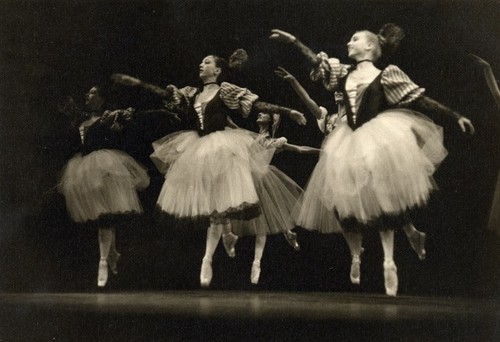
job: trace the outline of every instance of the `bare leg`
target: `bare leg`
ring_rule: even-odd
[[[381,240],[384,253],[384,261],[383,265],[384,269],[384,275],[386,294],[390,296],[396,296],[398,288],[397,268],[393,260],[394,240],[394,230],[387,230],[385,231],[381,231],[379,232]]]
[[[223,235],[222,233],[224,247],[229,257],[234,258],[235,256],[235,246],[238,239],[238,236],[233,233],[232,232],[231,228],[231,224],[229,220],[226,220],[223,224]]]
[[[257,235],[255,238],[255,249],[254,260],[252,265],[251,274],[251,283],[254,284],[258,284],[259,281],[261,268],[260,267],[262,257],[266,242],[267,236],[265,235]]]
[[[222,225],[219,225],[211,223],[210,227],[207,230],[207,234],[205,254],[203,258],[200,275],[200,285],[203,287],[208,287],[210,284],[213,276],[212,269],[212,259],[222,234]]]
[[[362,241],[363,237],[361,233],[355,232],[348,232],[344,231],[343,235],[348,245],[351,255],[352,260],[351,264],[350,279],[353,284],[360,284],[360,263],[361,265],[360,257],[363,250],[362,245]]]
[[[112,229],[108,228],[100,228],[98,233],[98,237],[100,254],[100,259],[98,271],[98,278],[97,283],[99,287],[103,287],[106,285],[108,278],[108,264],[107,260],[109,255],[113,237]]]
[[[116,232],[115,228],[112,228],[112,240],[109,255],[107,260],[108,262],[109,267],[113,274],[117,274],[118,273],[117,266],[118,261],[121,256],[121,254],[117,251],[116,244]]]
[[[425,246],[426,234],[417,230],[411,222],[409,222],[403,226],[403,231],[404,231],[411,246],[418,256],[420,260],[424,260],[426,256]]]

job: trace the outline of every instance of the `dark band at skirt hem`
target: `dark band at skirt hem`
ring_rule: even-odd
[[[88,220],[84,222],[75,222],[78,224],[86,227],[93,228],[116,228],[125,223],[136,218],[140,217],[143,213],[138,211],[130,211],[126,212],[113,214],[106,214],[100,215],[97,219],[93,220]]]
[[[341,224],[342,230],[346,232],[361,232],[367,229],[376,229],[379,231],[385,231],[394,230],[398,229],[411,222],[410,213],[419,208],[414,208],[406,211],[402,213],[394,214],[385,214],[365,223],[359,222],[355,217],[351,217],[340,219],[337,213],[335,213]]]
[[[258,217],[261,213],[260,203],[252,204],[245,203],[237,208],[231,208],[222,213],[214,213],[210,215],[201,215],[185,217],[179,217],[164,211],[158,206],[156,206],[155,215],[162,224],[167,223],[169,226],[174,223],[182,225],[187,224],[191,224],[200,225],[206,229],[210,224],[210,219],[215,219],[216,223],[222,223],[227,220],[237,220],[248,221]]]

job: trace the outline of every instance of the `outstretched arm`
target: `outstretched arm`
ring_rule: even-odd
[[[473,58],[476,63],[477,64],[481,67],[482,67],[487,84],[493,96],[498,108],[500,109],[500,91],[498,87],[498,84],[495,78],[491,68],[490,64],[481,58],[473,54],[468,55]]]
[[[420,111],[424,113],[434,115],[444,115],[452,118],[456,120],[460,127],[463,133],[468,132],[472,134],[476,133],[474,127],[469,119],[453,111],[447,107],[443,105],[429,97],[425,96],[420,96],[415,100],[409,103],[409,107],[415,110]]]
[[[313,52],[310,48],[305,45],[294,36],[287,32],[276,29],[271,30],[272,33],[269,38],[278,41],[286,43],[293,43],[307,59],[310,63],[314,65],[318,65],[323,62],[322,58],[318,57],[316,53]]]
[[[155,85],[141,81],[141,80],[131,76],[117,73],[112,75],[111,74],[111,78],[114,82],[129,86],[137,86],[147,90],[163,98],[167,98],[171,97],[173,93],[172,89],[168,87],[165,89]]]
[[[282,148],[285,150],[303,154],[318,154],[320,151],[320,149],[311,147],[309,146],[300,146],[292,144],[285,143]]]
[[[262,112],[271,113],[275,113],[287,116],[291,119],[296,122],[300,125],[306,125],[307,121],[304,115],[300,112],[296,110],[285,107],[272,104],[265,102],[260,101],[256,101],[253,105],[253,109]]]
[[[320,108],[315,101],[311,98],[307,92],[302,86],[296,79],[295,77],[282,67],[278,67],[278,69],[274,73],[286,81],[289,82],[292,87],[311,112],[317,120],[321,119],[322,113]]]

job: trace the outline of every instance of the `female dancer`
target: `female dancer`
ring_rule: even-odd
[[[157,204],[162,211],[179,219],[195,220],[205,218],[210,219],[210,226],[207,231],[206,249],[200,273],[200,282],[203,287],[209,286],[212,278],[212,257],[222,234],[224,248],[230,257],[235,257],[235,244],[238,238],[231,230],[230,219],[248,220],[259,216],[260,206],[254,178],[255,174],[264,174],[268,167],[269,160],[263,148],[254,143],[254,133],[241,129],[226,128],[230,116],[238,115],[247,118],[252,110],[276,113],[287,116],[303,126],[306,122],[303,114],[291,109],[259,101],[259,97],[248,90],[223,81],[229,71],[229,63],[223,58],[210,54],[204,58],[199,66],[199,76],[203,83],[203,88],[186,87],[179,89],[173,86],[168,86],[165,91],[166,109],[178,113],[180,117],[191,130],[173,133],[161,139],[153,144],[155,151],[152,156],[161,169],[168,170]],[[115,77],[115,81],[121,81],[119,77]]]
[[[393,259],[394,229],[401,228],[415,230],[408,214],[409,209],[427,204],[430,193],[436,188],[432,175],[447,153],[442,143],[442,130],[420,112],[427,114],[444,114],[456,120],[463,131],[473,133],[474,128],[469,120],[424,95],[424,90],[411,81],[409,77],[395,65],[390,65],[382,70],[373,65],[381,56],[396,48],[403,37],[402,29],[392,24],[386,24],[378,34],[365,30],[356,32],[347,45],[349,57],[356,61],[356,65],[345,65],[323,53],[317,56],[294,37],[286,32],[274,30],[271,38],[293,43],[299,47],[317,67],[311,75],[314,80],[322,80],[329,91],[341,90],[343,97],[347,120],[339,124],[327,138],[323,146],[323,152],[306,188],[302,207],[298,219],[298,224],[304,227],[322,230],[321,224],[325,214],[336,215],[340,221],[352,255],[351,280],[354,284],[360,281],[360,254],[362,250],[362,228],[368,226],[378,229],[384,252],[384,274],[386,295],[396,296],[398,287],[397,269]],[[314,210],[318,205],[328,210]]]
[[[249,221],[233,220],[231,222],[233,232],[238,236],[255,235],[255,249],[250,278],[252,284],[258,284],[261,270],[260,265],[267,238],[267,235],[283,233],[288,243],[296,250],[300,249],[297,239],[297,234],[291,231],[295,226],[292,213],[303,191],[292,179],[271,164],[264,174],[253,174],[262,213],[257,217]],[[280,116],[262,112],[258,114],[257,123],[259,127],[259,133],[255,140],[257,144],[264,147],[270,159],[276,151],[284,150],[307,154],[319,153],[319,149],[306,146],[299,146],[288,143],[286,138],[273,138],[280,120]]]
[[[318,127],[326,136],[333,131],[333,130],[341,121],[345,122],[347,119],[345,108],[343,105],[343,100],[342,93],[338,91],[335,91],[335,98],[338,108],[337,113],[329,114],[326,108],[317,105],[317,103],[311,98],[307,92],[292,74],[280,66],[274,73],[291,84],[292,87],[317,120]],[[426,255],[425,244],[426,234],[417,230],[413,225],[405,225],[403,229],[412,248],[421,260],[424,260]],[[338,233],[341,231],[333,230],[340,227],[336,224],[330,224],[328,225],[318,225],[321,227],[328,227],[328,230],[324,233]],[[346,239],[348,239],[349,233],[343,233],[347,235]],[[355,280],[356,284],[359,281]]]
[[[136,191],[146,188],[149,184],[149,178],[145,169],[127,154],[119,150],[121,146],[120,133],[124,125],[130,121],[132,112],[128,110],[122,111],[104,111],[106,96],[102,87],[95,86],[91,88],[86,97],[86,105],[92,112],[80,116],[73,122],[78,129],[81,143],[81,152],[75,155],[65,166],[59,187],[59,191],[65,196],[66,205],[70,216],[75,222],[97,225],[100,256],[97,285],[104,288],[108,279],[108,267],[115,275],[117,272],[117,263],[120,256],[116,249],[116,235],[115,228],[121,216],[134,213],[142,213],[142,208]]]

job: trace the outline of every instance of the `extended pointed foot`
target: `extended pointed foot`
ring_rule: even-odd
[[[230,232],[231,233],[227,233],[223,234],[223,244],[226,251],[229,257],[234,258],[235,256],[235,246],[238,239],[238,236]]]
[[[201,287],[205,288],[209,288],[212,278],[213,274],[212,269],[212,260],[206,257],[204,257],[202,263],[200,275],[200,283]]]
[[[398,289],[398,283],[397,268],[393,260],[389,260],[391,261],[385,261],[383,267],[384,265],[384,281],[386,293],[389,296],[396,296]]]
[[[251,274],[251,283],[255,285],[257,285],[259,281],[260,277],[261,268],[260,265],[260,261],[254,261],[252,265]]]

